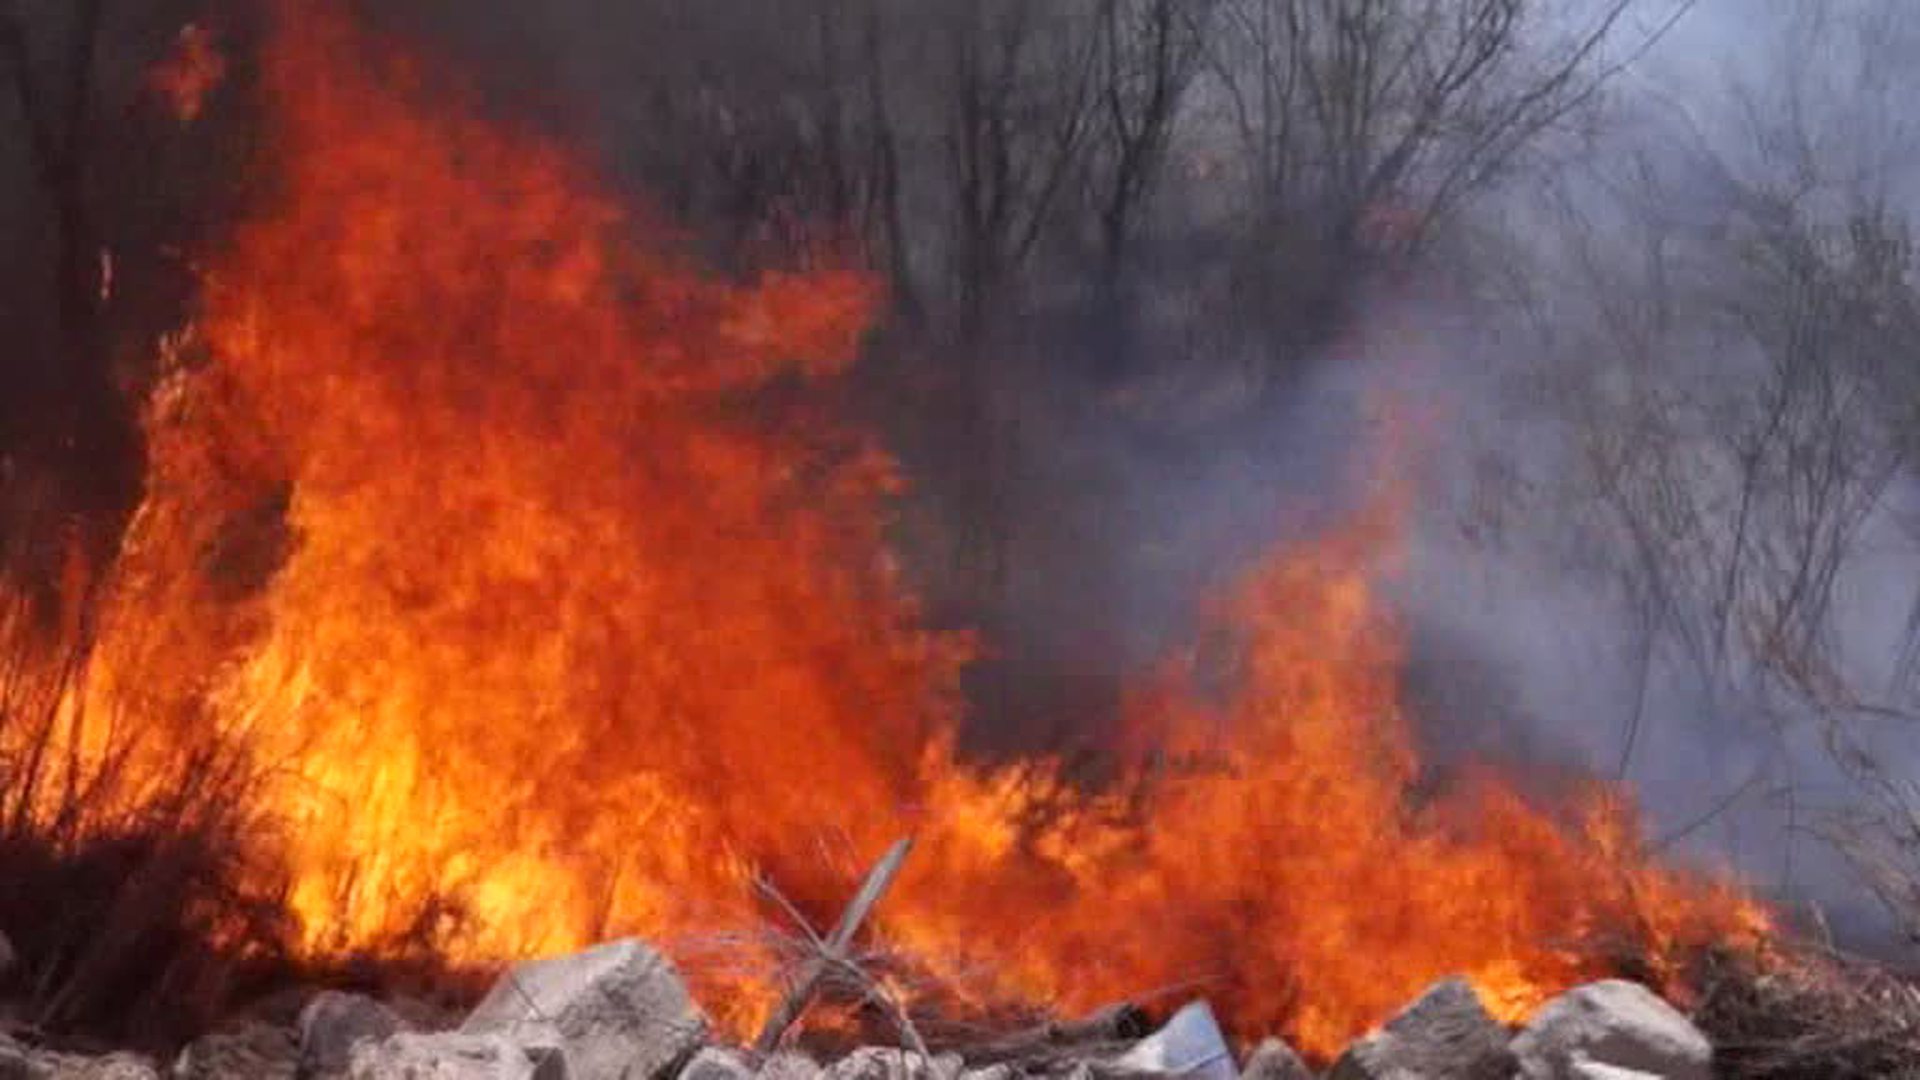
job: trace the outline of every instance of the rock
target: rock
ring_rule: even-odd
[[[1571,1073],[1566,1074],[1578,1080],[1663,1080],[1658,1074],[1649,1073],[1634,1069],[1592,1062],[1578,1062],[1573,1064]]]
[[[443,1003],[399,994],[389,998],[382,998],[380,1002],[399,1018],[402,1030],[422,1032],[457,1030],[465,1018],[464,1010]]]
[[[700,1050],[681,1070],[678,1075],[679,1080],[748,1080],[755,1075],[741,1054],[731,1049],[710,1046]]]
[[[1288,1044],[1280,1039],[1269,1037],[1261,1042],[1241,1068],[1241,1080],[1313,1080],[1314,1075]]]
[[[1237,1072],[1230,1049],[1208,1004],[1204,1001],[1194,1001],[1181,1008],[1157,1031],[1140,1040],[1112,1063],[1122,1071],[1188,1077],[1198,1080],[1236,1080]]]
[[[469,1035],[504,1035],[528,1045],[556,1045],[564,1056],[570,1080],[654,1080],[666,1076],[700,1046],[707,1025],[669,962],[638,939],[622,939],[576,954],[523,963],[504,975],[458,1030]]]
[[[757,1074],[758,1080],[821,1080],[823,1068],[806,1054],[795,1051],[783,1051],[773,1055],[763,1062]]]
[[[504,1035],[451,1032],[423,1033],[402,1032],[378,1041],[361,1041],[352,1048],[349,1080],[569,1080],[565,1061],[554,1047],[530,1048]]]
[[[32,1080],[33,1075],[29,1052],[9,1037],[0,1034],[0,1080]]]
[[[293,1080],[297,1071],[299,1052],[294,1033],[284,1028],[255,1021],[230,1030],[205,1035],[188,1044],[175,1059],[170,1072],[174,1080]]]
[[[316,994],[300,1012],[298,1022],[298,1066],[301,1077],[327,1077],[344,1073],[350,1065],[354,1046],[362,1040],[383,1040],[410,1027],[394,1011],[378,1001],[363,995],[328,990]]]
[[[1327,1080],[1425,1080],[1444,1077],[1450,1080],[1511,1080],[1514,1065],[1505,1029],[1488,1014],[1470,985],[1464,979],[1454,978],[1433,985],[1420,999],[1375,1031],[1352,1044],[1331,1069]]]
[[[994,1063],[981,1068],[964,1070],[960,1075],[959,1080],[1015,1080],[1017,1074],[1011,1066],[1003,1063]]]
[[[0,1034],[0,1080],[159,1080],[159,1073],[153,1063],[140,1055],[124,1052],[116,1052],[97,1057],[80,1054],[65,1053],[23,1044],[5,1034]]]
[[[996,1064],[981,1068],[969,1068],[960,1075],[960,1080],[1014,1080],[1018,1074],[1011,1065],[1000,1065]]]
[[[117,1052],[100,1057],[60,1054],[45,1054],[37,1056],[33,1063],[35,1076],[41,1080],[159,1080],[159,1074],[153,1063],[138,1055],[122,1052]]]
[[[1712,1053],[1709,1041],[1688,1019],[1654,993],[1637,983],[1617,979],[1591,983],[1571,990],[1544,1005],[1511,1044],[1524,1080],[1568,1080],[1575,1077],[1620,1077],[1620,1069],[1669,1080],[1708,1080]]]
[[[964,1070],[964,1064],[958,1055],[938,1055],[930,1062],[919,1054],[899,1048],[870,1046],[858,1049],[824,1070],[824,1080],[958,1080]]]
[[[924,1060],[905,1050],[878,1047],[862,1047],[826,1067],[823,1080],[915,1080],[924,1076]]]
[[[1144,1071],[1136,1067],[1122,1064],[1115,1060],[1090,1057],[1064,1062],[1056,1062],[1044,1065],[1038,1073],[1030,1074],[1016,1068],[1012,1074],[1016,1078],[1029,1075],[1049,1077],[1053,1080],[1147,1080],[1158,1077],[1179,1077],[1183,1080],[1191,1080],[1181,1074]]]

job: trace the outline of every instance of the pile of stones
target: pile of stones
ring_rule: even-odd
[[[890,1047],[866,1047],[826,1063],[792,1050],[761,1056],[720,1042],[669,962],[642,941],[627,938],[575,954],[522,964],[503,976],[479,1005],[456,1023],[423,1022],[370,997],[327,991],[310,998],[293,1026],[254,1022],[198,1039],[166,1065],[123,1053],[94,1057],[57,1053],[0,1038],[0,1080],[501,1080],[1035,1080],[1123,1080],[1130,1077],[1179,1076],[1191,1080],[1313,1080],[1318,1075],[1280,1039],[1267,1039],[1236,1060],[1203,1002],[1190,1005],[1160,1030],[1128,1045],[1098,1047],[1023,1061],[969,1061],[965,1051],[928,1056]],[[1547,1003],[1516,1031],[1496,1021],[1464,979],[1439,982],[1394,1018],[1353,1043],[1324,1074],[1325,1080],[1708,1080],[1712,1054],[1707,1038],[1681,1013],[1640,984],[1615,979],[1580,986]]]

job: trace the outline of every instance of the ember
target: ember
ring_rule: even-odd
[[[219,50],[212,33],[202,26],[190,24],[180,31],[173,52],[148,73],[148,85],[166,104],[180,123],[190,123],[200,117],[209,96],[227,76],[226,60]]]
[[[1421,768],[1397,693],[1401,640],[1374,587],[1392,568],[1402,514],[1390,491],[1320,538],[1270,555],[1223,604],[1221,621],[1240,649],[1225,699],[1176,674],[1140,696],[1127,719],[1134,743],[1219,764],[1203,775],[1140,768],[1098,789],[1076,785],[1049,759],[986,768],[955,753],[966,639],[926,629],[883,540],[896,471],[878,444],[807,394],[852,362],[880,290],[855,268],[727,281],[681,256],[672,232],[619,204],[557,145],[481,121],[408,57],[306,4],[287,4],[263,65],[281,181],[204,273],[202,309],[176,369],[149,405],[149,494],[124,544],[71,742],[82,755],[104,738],[80,718],[136,716],[148,732],[129,766],[162,776],[204,740],[237,741],[272,770],[261,853],[288,880],[300,951],[314,958],[427,949],[449,964],[496,964],[638,933],[674,949],[769,917],[753,879],[762,873],[820,925],[843,903],[853,873],[900,835],[916,836],[915,854],[872,922],[878,946],[900,957],[928,1008],[988,1010],[1011,1002],[1080,1012],[1159,987],[1200,986],[1236,1035],[1279,1033],[1324,1060],[1441,977],[1464,975],[1497,1018],[1514,1022],[1571,985],[1614,973],[1623,957],[1675,995],[1697,949],[1760,941],[1768,916],[1735,888],[1650,862],[1624,795],[1600,783],[1540,809],[1492,774],[1416,799]],[[765,1019],[776,992],[764,977],[688,965],[698,992],[721,1025],[744,1036]]]

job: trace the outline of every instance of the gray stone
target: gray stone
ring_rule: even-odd
[[[1568,1075],[1576,1080],[1664,1080],[1658,1074],[1650,1073],[1639,1070],[1600,1063],[1583,1061],[1574,1063]]]
[[[159,1074],[152,1062],[138,1055],[122,1052],[117,1052],[99,1057],[49,1053],[37,1055],[33,1063],[35,1075],[43,1080],[159,1080]]]
[[[1422,997],[1383,1026],[1352,1044],[1329,1072],[1327,1080],[1511,1080],[1514,1066],[1505,1029],[1488,1014],[1469,983],[1456,977],[1433,985]]]
[[[133,1053],[117,1052],[96,1056],[61,1052],[25,1044],[0,1033],[0,1080],[159,1080],[159,1071],[149,1059]]]
[[[465,1010],[440,1003],[402,995],[397,995],[390,998],[382,999],[382,1003],[400,1019],[402,1030],[421,1032],[456,1030],[465,1019]]]
[[[1241,1068],[1241,1080],[1313,1080],[1313,1074],[1290,1046],[1280,1039],[1270,1037],[1260,1043]]]
[[[964,1063],[958,1055],[938,1055],[930,1061],[914,1052],[898,1048],[870,1046],[858,1049],[827,1068],[824,1073],[824,1080],[958,1080],[964,1069]]]
[[[669,962],[638,939],[622,939],[576,954],[523,963],[504,975],[458,1030],[471,1035],[505,1035],[527,1045],[556,1046],[563,1053],[571,1080],[659,1080],[694,1053],[703,1041],[708,1026]]]
[[[4,1034],[0,1034],[0,1080],[32,1080],[33,1072],[29,1051]]]
[[[823,1080],[906,1080],[922,1076],[923,1060],[903,1049],[875,1047],[862,1047],[826,1067]]]
[[[782,1051],[771,1056],[762,1063],[757,1073],[758,1080],[821,1080],[823,1073],[822,1066],[809,1056],[797,1051]]]
[[[1580,986],[1554,999],[1541,1008],[1511,1044],[1524,1080],[1569,1080],[1576,1077],[1619,1076],[1618,1069],[1668,1080],[1708,1080],[1712,1053],[1709,1041],[1688,1019],[1647,988],[1632,982],[1615,979]]]
[[[170,1069],[173,1080],[292,1080],[296,1076],[299,1051],[293,1032],[274,1025],[256,1022],[199,1037],[181,1050]]]
[[[1179,1074],[1146,1071],[1111,1058],[1097,1058],[1090,1057],[1042,1063],[1031,1073],[1022,1068],[1015,1068],[1013,1077],[1046,1077],[1052,1080],[1142,1080],[1171,1077]]]
[[[721,1047],[708,1046],[700,1050],[680,1071],[678,1080],[749,1080],[755,1075],[742,1055],[736,1051]]]
[[[403,1032],[379,1041],[361,1041],[352,1049],[349,1080],[569,1080],[565,1062],[553,1047],[531,1048],[503,1035],[450,1032],[426,1033]]]
[[[391,1009],[368,996],[328,990],[317,993],[301,1010],[298,1021],[298,1061],[300,1075],[304,1077],[326,1077],[344,1073],[350,1063],[354,1046],[363,1040],[380,1041],[410,1027]]]
[[[1016,1072],[1011,1066],[1003,1063],[995,1063],[980,1068],[964,1070],[960,1075],[959,1080],[1015,1080]]]

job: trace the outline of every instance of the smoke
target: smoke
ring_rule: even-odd
[[[1905,48],[1892,8],[1871,6],[1829,22],[1795,6],[1704,5],[1619,85],[1610,124],[1585,150],[1593,163],[1563,174],[1552,209],[1542,211],[1536,190],[1509,192],[1489,209],[1534,226],[1520,263],[1530,275],[1524,311],[1479,309],[1475,336],[1429,355],[1422,389],[1449,415],[1429,461],[1435,475],[1398,594],[1414,634],[1416,694],[1427,683],[1442,700],[1421,711],[1434,750],[1565,763],[1633,785],[1663,847],[1700,861],[1724,864],[1851,947],[1889,953],[1901,932],[1831,841],[1836,828],[1874,814],[1859,763],[1879,782],[1913,775],[1920,743],[1901,720],[1845,718],[1778,685],[1766,656],[1702,657],[1697,643],[1623,583],[1682,570],[1621,564],[1637,556],[1578,487],[1595,429],[1579,423],[1621,379],[1731,424],[1769,375],[1768,362],[1707,332],[1657,335],[1644,372],[1589,342],[1648,312],[1621,305],[1626,294],[1678,309],[1720,303],[1746,268],[1733,236],[1754,196],[1796,191],[1809,215],[1843,217],[1865,203],[1912,212],[1911,139],[1887,99],[1900,83],[1873,54]],[[1913,601],[1911,580],[1914,477],[1904,464],[1856,525],[1819,631],[1839,684],[1896,696],[1911,646]],[[1661,474],[1693,488],[1651,506],[1669,514],[1724,514],[1724,532],[1733,534],[1733,500],[1712,501],[1722,464],[1706,455]],[[1629,286],[1617,296],[1596,296],[1595,262]],[[1832,415],[1834,424],[1871,426],[1871,414]],[[1856,447],[1872,436],[1846,433],[1835,441]]]

